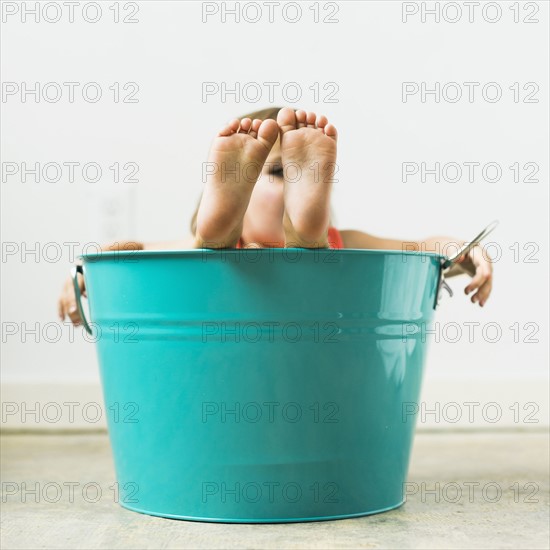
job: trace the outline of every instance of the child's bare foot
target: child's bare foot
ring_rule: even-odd
[[[244,215],[247,209],[252,191],[268,155],[278,136],[279,131],[277,123],[273,120],[263,120],[246,118],[241,120],[235,119],[222,129],[214,141],[210,151],[209,160],[204,171],[207,179],[197,216],[196,246],[212,248],[235,247],[241,235]]]
[[[285,172],[284,193],[285,209],[284,226],[286,243],[299,247],[312,248],[328,246],[327,235],[330,213],[330,196],[335,166],[337,134],[336,128],[330,124],[325,116],[284,108],[279,112],[277,122],[281,129],[281,149],[282,161]]]

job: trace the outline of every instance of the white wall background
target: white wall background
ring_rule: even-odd
[[[3,94],[1,127],[4,176],[1,189],[2,269],[2,375],[4,403],[100,400],[99,380],[94,347],[64,325],[60,342],[51,343],[54,327],[44,336],[45,324],[56,321],[56,300],[71,264],[66,242],[77,242],[78,253],[85,243],[131,238],[149,241],[184,237],[201,189],[201,167],[213,136],[225,119],[269,105],[267,90],[257,103],[216,96],[202,98],[202,82],[235,84],[279,82],[274,104],[289,104],[279,91],[286,82],[298,82],[304,97],[295,106],[326,113],[339,128],[339,180],[333,196],[338,226],[409,240],[445,233],[467,239],[496,217],[502,224],[490,240],[498,244],[502,256],[496,264],[494,294],[484,309],[472,306],[462,293],[466,279],[454,279],[455,299],[444,301],[436,316],[441,325],[456,321],[465,333],[455,344],[453,330],[431,347],[422,398],[431,409],[435,402],[498,402],[503,419],[491,425],[481,415],[453,424],[428,418],[426,426],[512,426],[531,427],[548,423],[548,26],[548,2],[519,3],[519,24],[514,22],[513,2],[499,2],[501,19],[489,24],[479,6],[469,23],[465,5],[461,21],[422,22],[419,13],[402,22],[403,2],[350,1],[318,5],[323,19],[337,6],[336,23],[313,22],[312,2],[300,2],[303,17],[293,25],[283,19],[280,6],[275,8],[275,21],[270,24],[266,6],[259,23],[221,21],[221,12],[202,23],[201,2],[156,1],[138,2],[137,23],[115,23],[110,1],[99,3],[103,15],[95,24],[84,21],[81,6],[75,8],[73,24],[65,7],[59,22],[21,18],[25,3],[3,2],[2,47],[2,80],[19,86],[17,95]],[[402,163],[495,162],[503,168],[501,181],[485,182],[478,171],[475,181],[423,183],[417,177],[401,182]],[[96,162],[104,169],[100,183],[86,183],[77,167],[75,183],[68,182],[68,170],[56,184],[5,173],[13,164]],[[479,82],[474,101],[434,102],[431,96],[423,104],[418,95],[402,102],[402,82]],[[65,92],[57,103],[21,97],[22,82],[31,88],[36,83],[58,82]],[[114,183],[109,165],[139,164],[138,183]],[[137,103],[115,103],[109,85],[138,83]],[[509,165],[537,163],[536,183],[514,182]],[[3,425],[48,428],[64,426],[22,419],[16,414],[3,417]],[[83,100],[81,89],[86,82],[98,82],[104,94],[96,104]],[[489,104],[480,93],[486,82],[497,82],[503,90],[502,100]],[[485,323],[497,323],[503,332],[499,343],[489,343],[480,332]],[[337,83],[336,103],[323,102],[323,84]],[[524,103],[526,82],[538,84],[537,103]],[[64,82],[79,82],[73,104],[69,102]],[[471,344],[466,333],[468,321],[481,323]],[[119,3],[120,17],[131,16],[133,3]],[[522,422],[535,403],[537,425]],[[39,323],[40,334],[23,337],[22,331]],[[520,82],[520,102],[516,103],[509,86]],[[322,93],[317,104],[309,87],[318,82]],[[434,2],[409,4],[409,9],[434,8]],[[56,248],[48,242],[61,244],[64,254],[55,262]],[[520,323],[519,342],[514,342],[513,323]],[[536,8],[538,23],[523,22]],[[20,252],[38,246],[39,258]],[[519,424],[509,407],[519,403]],[[536,343],[524,343],[534,326]],[[56,18],[56,6],[46,13],[46,18]],[[536,264],[523,261],[531,250]],[[88,7],[87,18],[95,18],[95,10]]]

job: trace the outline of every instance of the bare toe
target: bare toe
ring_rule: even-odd
[[[328,124],[328,120],[326,116],[322,115],[319,115],[317,118],[316,124],[317,128],[323,129]]]
[[[251,129],[250,127],[249,135],[255,138],[257,138],[258,132],[259,129],[262,121],[259,119],[254,119],[252,122]]]
[[[296,111],[297,128],[302,128],[306,126],[307,122],[306,123],[307,118],[307,114],[306,112],[302,110],[300,110]]]
[[[258,130],[258,141],[260,142],[270,151],[275,143],[279,135],[279,127],[276,121],[271,119],[262,120]]]
[[[308,112],[306,118],[306,122],[308,127],[313,128],[315,128],[316,118],[317,118],[316,114],[312,112]]]
[[[334,139],[338,138],[337,137],[337,131],[335,126],[331,124],[327,124],[324,129],[326,135]]]
[[[219,133],[219,136],[227,136],[231,135],[237,131],[241,122],[237,119],[233,119],[225,126],[222,129]]]
[[[296,129],[296,114],[294,110],[286,107],[279,111],[277,118],[277,123],[281,130],[283,134],[289,131]]]
[[[248,133],[250,129],[252,124],[252,120],[249,118],[245,118],[241,120],[239,133]]]

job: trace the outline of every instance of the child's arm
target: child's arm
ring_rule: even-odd
[[[164,241],[152,243],[143,243],[141,250],[188,250],[196,248],[195,239],[191,237],[176,241]]]
[[[429,238],[422,241],[412,241],[392,239],[385,239],[354,230],[342,230],[341,234],[345,248],[394,250],[411,251],[418,251],[453,254],[467,242],[454,238],[442,236]],[[478,290],[471,297],[472,304],[478,302],[480,306],[484,306],[492,290],[492,278],[493,270],[491,260],[479,246],[475,246],[450,269],[446,276],[450,277],[465,273],[473,277],[465,289],[465,294],[469,294],[475,290]]]
[[[195,248],[194,239],[190,238],[182,240],[151,243],[143,243],[136,241],[123,241],[103,246],[100,250],[107,251],[155,250],[183,250]],[[58,314],[62,322],[67,317],[76,325],[82,324],[76,305],[76,300],[72,278],[69,277],[64,284],[61,295],[58,301]],[[79,275],[79,283],[82,294],[86,295],[84,279]]]

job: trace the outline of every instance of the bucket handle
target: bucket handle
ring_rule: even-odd
[[[443,268],[446,269],[457,262],[459,258],[466,254],[473,248],[477,245],[493,231],[498,226],[499,222],[498,220],[494,220],[477,235],[474,239],[467,243],[451,257],[444,260],[443,264]]]
[[[476,246],[493,231],[499,224],[499,220],[495,220],[487,226],[473,239],[467,243],[452,256],[441,260],[441,266],[436,296],[436,302],[433,309],[435,309],[439,303],[442,291],[444,288],[448,293],[451,298],[453,295],[453,291],[447,283],[446,281],[444,272],[457,263],[458,260]]]
[[[78,276],[79,272],[84,277],[83,269],[82,265],[75,265],[71,270],[71,275],[72,277],[78,312],[82,321],[82,323],[86,331],[91,335],[92,331],[90,326],[87,320],[82,306],[81,299],[81,295],[80,286],[78,280]]]

